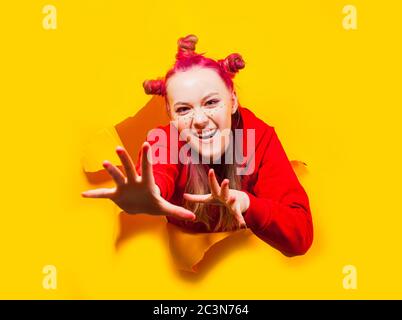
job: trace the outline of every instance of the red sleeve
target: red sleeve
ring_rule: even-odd
[[[242,190],[248,194],[250,201],[250,206],[243,214],[248,227],[260,238],[279,250],[284,254],[288,256],[301,255],[305,254],[312,244],[313,236],[313,227],[308,197],[305,191],[299,182],[274,129],[273,128],[270,140],[263,153],[262,160],[257,173],[258,177],[256,182],[251,191]]]
[[[161,196],[166,200],[170,200],[173,195],[175,188],[175,183],[174,183],[178,173],[177,171],[177,167],[173,165],[164,165],[164,166],[163,170],[159,170],[158,165],[153,165],[153,171],[156,185],[160,188]]]

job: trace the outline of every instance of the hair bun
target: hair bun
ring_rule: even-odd
[[[244,68],[245,66],[245,62],[240,54],[236,53],[233,53],[222,60],[219,60],[218,62],[224,70],[233,76],[240,70]]]
[[[151,95],[159,95],[163,96],[164,94],[164,81],[162,80],[145,80],[143,83],[143,87],[146,94]]]
[[[179,38],[178,42],[178,51],[176,55],[176,59],[184,58],[190,56],[195,55],[195,50],[198,39],[196,35],[190,34],[185,37]]]

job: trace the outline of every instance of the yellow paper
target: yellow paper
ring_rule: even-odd
[[[117,155],[114,151],[118,145],[122,145],[120,138],[116,131],[115,127],[109,127],[101,130],[92,138],[85,148],[84,153],[82,159],[82,163],[84,171],[88,173],[93,172],[97,172],[103,170],[102,161],[107,159],[113,163],[121,163]]]

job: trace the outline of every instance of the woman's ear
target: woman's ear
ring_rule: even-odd
[[[237,111],[238,107],[238,99],[236,94],[233,90],[232,95],[232,114],[233,114]]]

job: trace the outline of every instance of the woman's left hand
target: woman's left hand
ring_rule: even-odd
[[[208,179],[211,191],[211,193],[209,194],[200,195],[184,193],[183,197],[187,200],[193,202],[205,203],[219,205],[225,205],[229,210],[235,217],[238,222],[239,228],[245,228],[247,227],[242,213],[248,209],[250,201],[248,195],[244,192],[237,190],[233,189],[229,189],[229,179],[224,179],[220,186],[217,180],[213,169],[210,169],[208,173]]]

